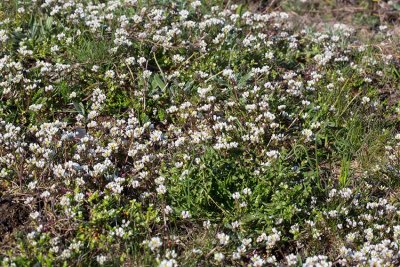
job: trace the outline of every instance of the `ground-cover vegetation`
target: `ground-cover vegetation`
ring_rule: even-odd
[[[399,89],[400,71],[398,37],[392,20],[375,22],[373,38],[365,39],[351,25],[331,22],[315,28],[293,22],[293,9],[312,6],[308,1],[288,1],[278,9],[256,9],[244,3],[224,1],[98,0],[5,0],[0,3],[0,260],[1,266],[353,266],[400,266],[400,160]],[[395,0],[386,5],[395,11],[400,9]]]

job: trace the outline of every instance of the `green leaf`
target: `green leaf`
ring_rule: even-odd
[[[150,120],[150,118],[146,115],[148,114],[143,113],[140,115],[141,121],[143,124],[149,122]]]
[[[157,87],[162,90],[164,89],[166,85],[165,84],[162,80],[160,75],[159,74],[155,74],[153,78],[151,84],[153,90],[154,92],[157,88]]]
[[[252,77],[250,72],[241,77],[238,83],[238,87],[240,88],[244,86],[250,79]]]
[[[160,121],[163,121],[165,118],[165,111],[161,109],[159,110],[158,111],[158,116]]]
[[[400,79],[400,73],[394,68],[393,67],[393,71],[396,76]],[[400,4],[399,5],[400,7]]]
[[[52,17],[48,17],[46,21],[45,28],[46,26],[46,30],[51,30],[53,22],[53,18]]]
[[[349,172],[350,164],[350,160],[347,159],[347,157],[344,157],[342,160],[341,168],[340,170],[339,181],[340,185],[342,188],[346,186],[348,182]]]
[[[184,92],[186,93],[190,93],[189,92],[191,89],[194,83],[194,81],[190,81],[186,83],[184,88]]]
[[[85,115],[85,111],[84,106],[82,102],[78,102],[80,103],[74,101],[73,104],[77,112],[84,116]]]
[[[237,15],[242,16],[245,10],[244,5],[242,4],[240,4],[237,9],[236,12]]]
[[[36,100],[40,100],[40,96],[41,96],[44,90],[45,89],[41,88],[40,89],[36,91],[32,98],[32,102],[36,103],[40,103],[41,102]]]

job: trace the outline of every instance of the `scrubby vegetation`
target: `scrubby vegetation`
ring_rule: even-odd
[[[0,3],[0,260],[1,266],[356,266],[400,266],[400,172],[399,83],[400,77],[398,41],[394,20],[376,20],[368,26],[371,33],[366,39],[355,26],[338,22],[321,24],[317,28],[300,23],[293,13],[319,7],[304,1],[287,1],[278,8],[262,4],[258,9],[244,3],[223,1],[99,0],[7,0]],[[400,4],[392,1],[384,6],[394,14],[400,10]]]

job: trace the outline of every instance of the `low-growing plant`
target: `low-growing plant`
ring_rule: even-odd
[[[155,1],[125,0],[94,1],[84,0],[24,1],[11,0],[0,3],[0,211],[4,215],[0,220],[0,261],[2,266],[353,266],[399,266],[399,190],[400,150],[398,89],[399,81],[395,29],[392,25],[380,25],[369,42],[360,37],[357,30],[349,25],[338,23],[300,29],[291,13],[272,11],[273,3],[264,11],[253,10],[251,5],[220,1]],[[280,6],[288,11],[318,10],[324,3],[284,1]],[[379,24],[365,15],[354,18],[360,23]],[[393,45],[392,52],[381,47]],[[333,1],[324,4],[334,9]]]

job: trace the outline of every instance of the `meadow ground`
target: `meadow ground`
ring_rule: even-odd
[[[366,0],[353,1],[279,0],[266,1],[100,0],[2,0],[0,6],[0,266],[316,266],[400,266],[400,1]]]

